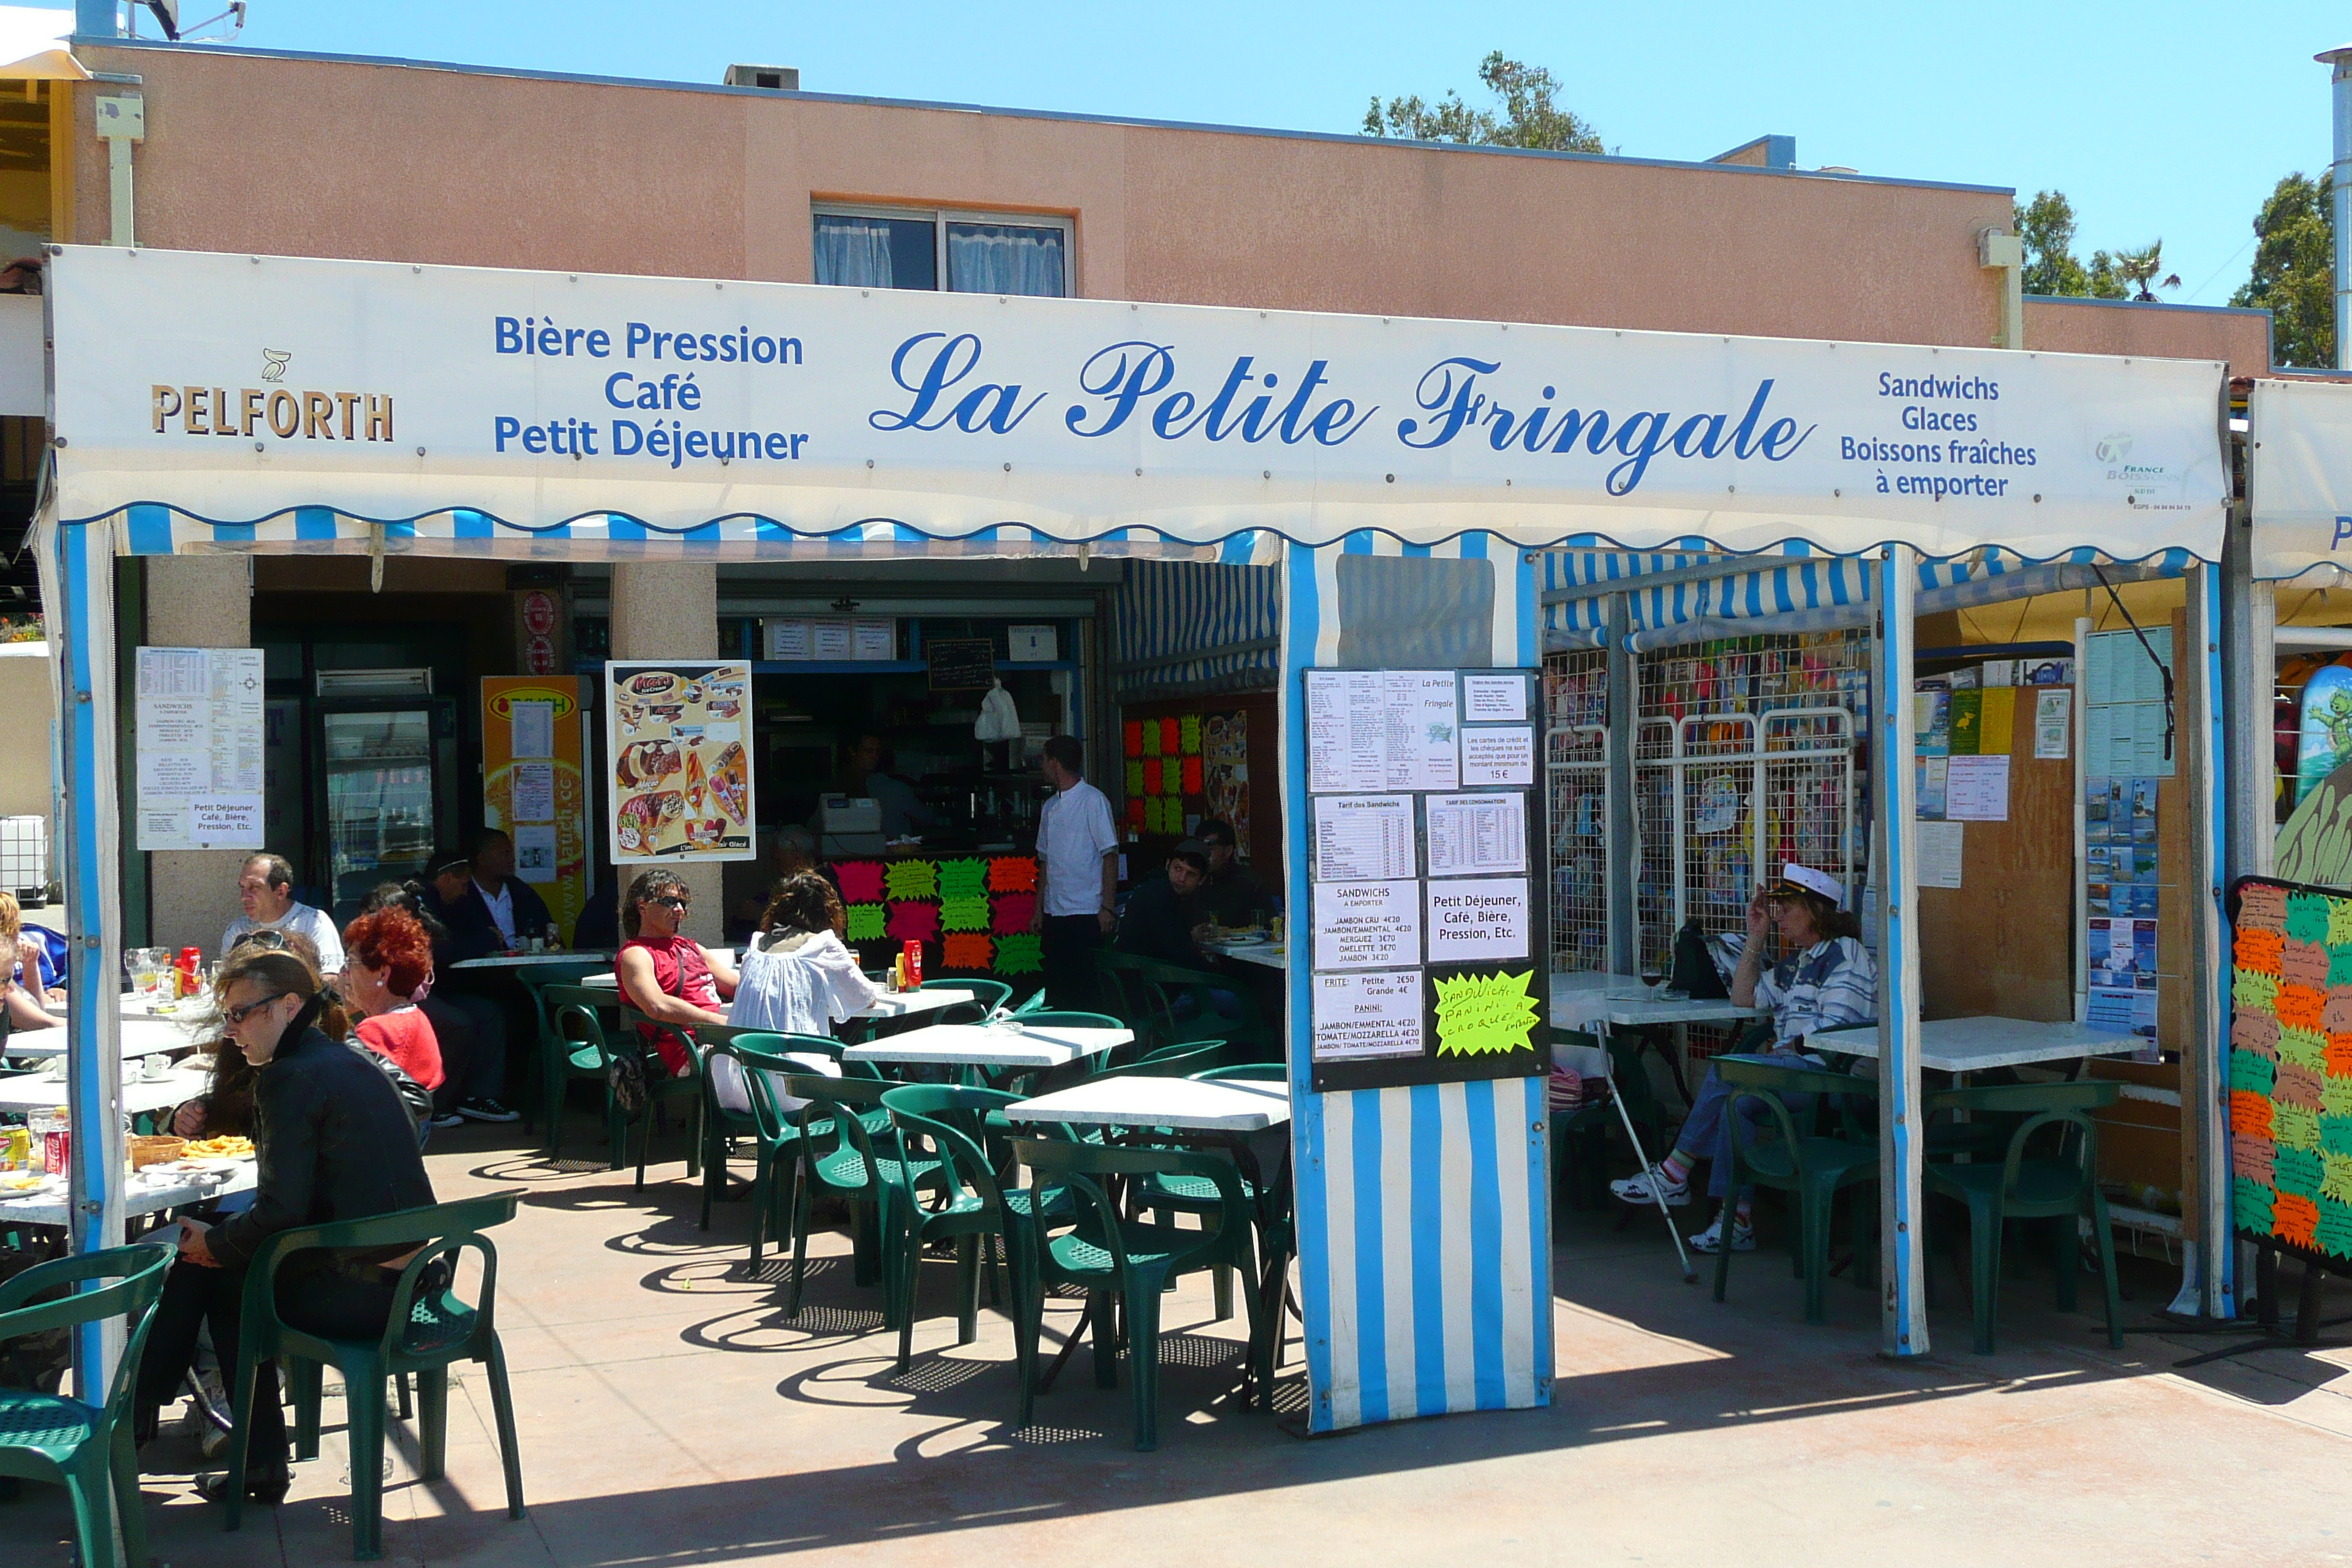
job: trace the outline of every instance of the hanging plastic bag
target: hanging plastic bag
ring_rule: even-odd
[[[984,697],[975,724],[975,736],[981,742],[989,743],[1018,739],[1021,733],[1020,721],[1013,698],[998,679]]]

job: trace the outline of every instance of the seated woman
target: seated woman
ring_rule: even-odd
[[[727,1016],[730,1026],[811,1036],[830,1036],[835,1025],[861,1014],[879,993],[860,970],[856,953],[842,940],[846,916],[833,883],[814,871],[801,871],[780,881],[744,957],[739,984]],[[748,1096],[731,1064],[722,1058],[714,1072],[711,1089],[722,1107],[740,1112],[750,1110]],[[813,1072],[838,1076],[834,1061],[813,1055],[793,1058]],[[779,1110],[790,1115],[801,1102],[782,1096]]]
[[[431,940],[420,921],[404,908],[390,906],[356,917],[342,933],[346,961],[342,990],[361,1016],[354,1031],[358,1043],[395,1063],[427,1091],[440,1089],[444,1077],[440,1043],[433,1024],[414,998],[432,973]]]
[[[63,1003],[64,991],[44,986],[41,967],[42,943],[23,930],[21,909],[14,895],[0,891],[0,954],[13,954],[14,968],[10,973],[0,975],[0,1005],[5,1005],[6,1016],[0,1037],[10,1031],[31,1031],[60,1026],[64,1020],[48,1010],[50,1003]]]
[[[1843,889],[1834,878],[1792,862],[1784,866],[1781,882],[1758,892],[1748,907],[1747,942],[1728,988],[1734,1004],[1772,1009],[1772,1054],[1816,1068],[1822,1060],[1801,1048],[1808,1034],[1868,1021],[1875,1016],[1876,972],[1874,959],[1859,940],[1859,923],[1844,908]],[[1612,1184],[1616,1197],[1632,1204],[1686,1205],[1690,1172],[1701,1157],[1711,1161],[1709,1194],[1724,1205],[1709,1226],[1689,1238],[1695,1250],[1711,1254],[1727,1242],[1736,1252],[1754,1249],[1750,1193],[1744,1190],[1734,1199],[1728,1191],[1731,1130],[1724,1111],[1731,1093],[1711,1068],[1698,1092],[1672,1153],[1651,1171]],[[1767,923],[1777,926],[1786,958],[1768,973],[1762,966]],[[1740,1114],[1752,1124],[1766,1114],[1760,1101],[1743,1101]],[[1723,1237],[1725,1211],[1734,1215],[1730,1237]],[[1810,1101],[1808,1097],[1789,1097],[1792,1110]]]
[[[627,937],[617,956],[614,968],[624,1001],[654,1023],[639,1026],[640,1040],[655,1049],[670,1076],[691,1074],[695,1058],[680,1033],[662,1025],[728,1024],[719,1004],[734,995],[739,980],[735,970],[679,930],[691,905],[691,894],[673,871],[654,868],[639,875],[631,884],[623,906],[622,923]]]
[[[187,1219],[139,1369],[134,1430],[153,1431],[160,1405],[175,1396],[191,1363],[199,1328],[208,1324],[229,1386],[234,1388],[246,1266],[267,1237],[295,1226],[368,1217],[435,1203],[406,1109],[390,1080],[357,1052],[315,1026],[336,1009],[315,968],[288,951],[240,946],[226,961],[215,992],[226,1028],[255,1071],[254,1135],[259,1179],[252,1208],[213,1227]],[[276,1310],[287,1323],[324,1338],[373,1340],[383,1333],[403,1258],[313,1249],[292,1255],[276,1277]],[[247,1492],[253,1501],[281,1501],[289,1480],[284,1419],[274,1363],[258,1367],[252,1408]],[[203,1494],[218,1501],[225,1477],[199,1482]]]
[[[410,994],[433,1028],[440,1048],[443,1082],[433,1093],[433,1125],[446,1128],[466,1120],[512,1123],[520,1116],[496,1098],[506,1089],[508,1032],[504,1011],[488,997],[436,984],[437,967],[450,934],[426,909],[425,886],[414,880],[405,884],[386,882],[373,889],[360,909],[362,916],[395,907],[415,918],[430,941],[435,967],[429,967],[424,982]]]

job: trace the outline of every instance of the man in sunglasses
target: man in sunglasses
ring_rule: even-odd
[[[615,970],[624,996],[630,1005],[657,1024],[638,1026],[642,1041],[656,1050],[672,1077],[691,1073],[693,1057],[677,1031],[659,1025],[726,1024],[722,1000],[733,997],[739,979],[735,968],[680,931],[690,907],[691,894],[673,871],[656,868],[640,874],[627,889],[621,918],[627,937],[616,958]]]

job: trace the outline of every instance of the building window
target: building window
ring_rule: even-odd
[[[815,281],[822,284],[1053,297],[1069,296],[1072,226],[1069,219],[913,210],[843,207],[814,210],[813,219]]]

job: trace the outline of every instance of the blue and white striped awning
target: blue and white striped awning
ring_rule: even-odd
[[[1279,566],[1139,559],[1129,562],[1123,584],[1114,598],[1113,622],[1118,697],[1125,702],[1157,693],[1170,695],[1271,689],[1279,674]]]
[[[1271,534],[1244,530],[1213,544],[1177,539],[1152,529],[1129,527],[1078,545],[1060,541],[1023,524],[1008,523],[942,538],[898,520],[875,518],[820,533],[753,514],[724,518],[689,528],[668,528],[617,514],[597,513],[543,527],[525,527],[477,510],[453,510],[379,523],[322,507],[295,508],[247,523],[216,522],[161,504],[136,504],[92,526],[113,531],[117,554],[149,555],[255,551],[282,553],[420,555],[579,561],[694,560],[721,562],[873,557],[1081,554],[1237,563],[1277,562],[1282,541]]]
[[[1867,625],[1872,617],[1872,564],[1857,557],[1822,555],[1793,545],[1785,562],[1732,576],[1641,586],[1643,578],[1722,559],[1706,554],[1553,552],[1544,555],[1544,644],[1550,649],[1600,647],[1605,628],[1605,599],[1592,590],[1624,588],[1632,607],[1631,646],[1640,648],[1734,636],[1827,630]],[[1930,614],[2095,584],[2095,565],[2113,583],[2183,574],[2195,558],[2187,551],[2169,550],[2137,563],[2116,563],[2095,550],[2078,550],[2056,560],[2038,562],[1993,547],[1959,559],[1920,562],[1915,613]]]

